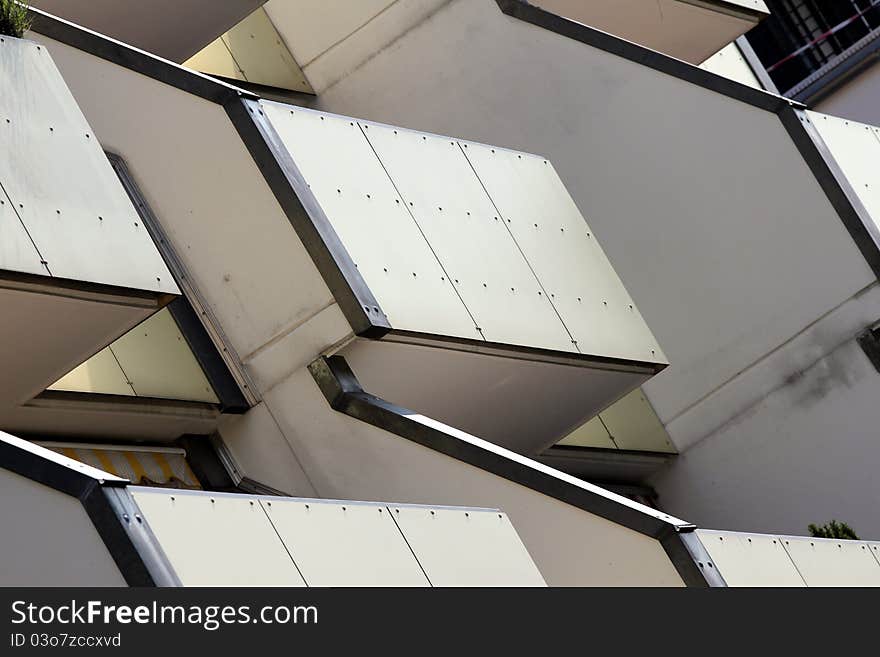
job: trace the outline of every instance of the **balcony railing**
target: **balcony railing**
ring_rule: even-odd
[[[734,587],[841,587],[848,586],[857,587],[880,586],[880,543],[857,541],[703,530],[698,530],[697,534],[712,560],[703,563],[701,567],[717,569],[728,585]]]

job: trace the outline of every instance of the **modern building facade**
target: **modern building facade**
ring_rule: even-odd
[[[872,155],[880,146],[877,129],[811,111],[778,93],[742,35],[768,14],[760,0],[568,3],[507,0],[228,3],[222,12],[199,0],[154,5],[173,31],[121,8],[124,3],[37,3],[26,39],[2,38],[0,120],[6,119],[1,208],[8,374],[0,388],[0,510],[20,531],[3,537],[3,583],[203,585],[627,585],[631,586],[866,585],[880,582],[878,544],[798,538],[808,523],[842,516],[868,537],[880,537],[871,469],[875,371],[862,346],[880,315],[874,295],[880,260]],[[50,538],[62,523],[71,537],[65,546]],[[818,417],[842,430],[832,441]]]

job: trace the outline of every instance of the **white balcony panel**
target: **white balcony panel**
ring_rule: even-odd
[[[396,521],[433,586],[545,586],[544,580],[506,515],[498,511],[488,510],[406,507],[389,505]]]
[[[808,111],[806,115],[810,123],[814,126],[848,179],[853,189],[879,228],[880,228],[880,178],[878,166],[880,162],[880,128],[834,116]]]
[[[96,354],[60,379],[47,389],[51,390],[129,396],[136,396],[134,392],[111,349],[107,347]]]
[[[425,331],[466,338],[481,338],[467,311],[382,167],[356,122],[342,117],[321,114],[272,103],[262,103],[263,108],[355,264],[372,291],[392,325],[403,330]]]
[[[384,505],[313,500],[282,500],[262,500],[262,505],[308,585],[322,587],[345,586],[429,586],[429,582],[393,520],[389,511]]]
[[[763,87],[749,64],[743,55],[736,43],[730,43],[701,64],[700,68],[717,74],[757,89],[763,89]]]
[[[843,586],[860,587],[880,587],[880,565],[871,553],[868,544],[863,542],[829,539],[785,537],[781,539],[785,548],[807,585],[811,587],[839,587]]]
[[[146,51],[177,62],[184,61],[262,5],[266,0],[152,0],[148,3],[134,0],[31,0],[33,6]]]
[[[153,316],[114,342],[110,347],[137,396],[219,403],[217,397],[170,312],[166,309]]]
[[[186,586],[285,586],[300,587],[306,585],[257,499],[247,496],[168,491],[131,487],[134,498],[182,582]]]
[[[9,270],[34,274],[46,274],[47,270],[41,262],[41,258],[23,225],[4,194],[0,191],[0,217],[0,267]]]
[[[712,54],[750,29],[769,11],[763,0],[589,0],[532,0],[531,3],[554,13],[695,64],[699,64]]]
[[[657,342],[550,162],[542,157],[467,142],[465,152],[515,239],[582,353],[659,363],[664,362],[664,356]]]
[[[802,587],[807,586],[784,548],[780,539],[774,536],[706,530],[697,530],[697,535],[729,587]]]
[[[128,197],[116,177],[101,147],[54,64],[46,48],[29,41],[6,38],[0,43],[0,87],[11,92],[0,94],[0,150],[4,155],[0,160],[0,183],[53,276],[157,292],[178,293],[177,287]]]
[[[476,322],[485,340],[563,351],[576,351],[566,330],[469,163],[457,141],[444,137],[361,122],[367,137],[430,246]]]

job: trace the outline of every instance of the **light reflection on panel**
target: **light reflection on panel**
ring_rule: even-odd
[[[16,92],[0,94],[0,176],[0,182],[53,276],[145,290],[179,293],[153,242],[112,169],[101,147],[45,48],[27,40],[5,39],[0,45],[0,88]]]
[[[246,81],[253,83],[308,93],[312,90],[299,67],[264,10],[260,8],[254,12],[221,37]]]
[[[558,442],[557,445],[568,446],[611,449],[616,449],[616,446],[612,440],[608,431],[602,422],[599,416],[597,416],[576,429]]]
[[[262,103],[263,108],[345,247],[394,327],[406,330],[425,331],[451,336],[480,339],[473,322],[387,176],[358,125],[352,120],[271,103]]]
[[[72,392],[147,397],[213,403],[220,403],[194,355],[168,309],[164,309],[136,327],[53,384],[49,389]]]
[[[622,398],[599,414],[617,447],[622,450],[633,450],[674,453],[675,449],[665,428],[641,389],[637,389]]]
[[[880,129],[857,122],[815,112],[806,112],[807,117],[823,139],[856,193],[875,222],[880,226],[880,178],[877,174],[880,160]]]
[[[500,213],[582,353],[661,363],[664,357],[656,341],[550,162],[540,157],[467,142],[465,152]]]
[[[219,495],[184,493],[169,494],[164,491],[130,488],[137,503],[184,586],[306,586],[257,498],[241,495]]]
[[[111,349],[138,396],[219,403],[218,399],[169,311],[166,309],[148,319],[112,344]]]
[[[566,330],[485,192],[457,142],[448,138],[362,122],[366,135],[427,240],[486,339],[490,341],[563,351],[576,351]]]
[[[774,536],[705,530],[697,530],[698,536],[728,586],[735,587],[804,587],[805,583],[783,547],[781,540]]]
[[[279,499],[261,502],[276,529],[309,586],[329,587],[352,586],[429,586],[428,581],[393,520],[387,508],[379,505],[365,504],[325,503],[315,500],[304,501]]]
[[[880,586],[880,565],[872,555],[867,543],[863,542],[829,539],[801,538],[786,537],[782,539],[785,548],[807,585],[811,587],[833,587],[837,586],[870,587]]]
[[[418,507],[397,507],[390,505],[394,518],[433,586],[544,586],[545,582],[506,515],[496,511],[457,509],[434,509]]]
[[[135,396],[135,392],[129,384],[111,349],[107,347],[76,368],[48,388],[50,390],[131,396]]]

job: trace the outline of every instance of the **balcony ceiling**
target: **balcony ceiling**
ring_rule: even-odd
[[[697,65],[750,29],[769,13],[763,0],[592,0],[588,3],[581,0],[531,0],[531,3],[548,11]]]
[[[32,6],[180,64],[186,60],[262,5],[266,0],[153,0],[149,2],[138,2],[134,0],[32,0]]]

